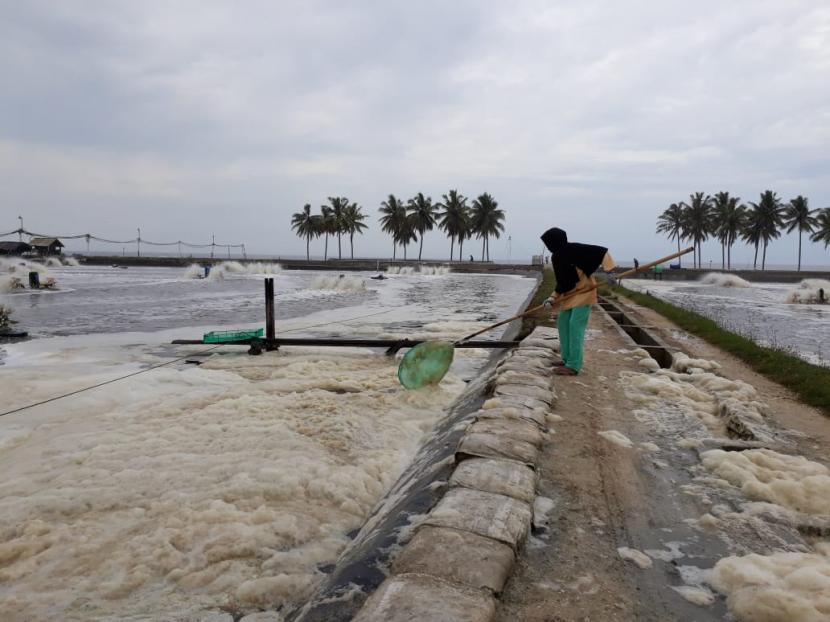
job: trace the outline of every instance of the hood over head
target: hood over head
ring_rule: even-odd
[[[541,238],[545,245],[552,253],[551,260],[556,279],[556,291],[560,293],[568,292],[575,288],[580,278],[576,269],[581,271],[585,277],[589,277],[599,268],[608,249],[601,246],[569,242],[565,231],[558,228],[551,228],[544,233]]]
[[[541,238],[547,248],[553,253],[564,251],[568,243],[566,231],[555,227],[544,232]]]

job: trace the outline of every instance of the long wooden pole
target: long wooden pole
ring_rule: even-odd
[[[692,246],[657,260],[626,271],[617,275],[618,279],[629,277],[676,258],[691,252],[696,249],[693,247]],[[455,344],[465,341],[498,327],[536,312],[544,308],[545,302],[522,313],[497,323],[484,328],[455,342]],[[573,291],[556,299],[554,303],[554,307],[577,295],[590,292],[599,287],[600,283],[596,283],[587,288]]]
[[[642,272],[656,266],[662,264],[686,254],[691,253],[695,248],[692,246],[657,260],[620,273],[615,277],[618,279],[626,278],[634,275],[634,274]]]

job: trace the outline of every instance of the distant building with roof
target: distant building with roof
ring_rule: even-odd
[[[17,241],[0,241],[0,255],[6,256],[13,255],[22,255],[31,252],[32,248],[29,244]]]
[[[38,254],[43,256],[60,255],[64,246],[60,240],[56,238],[32,238],[29,243],[33,250]]]

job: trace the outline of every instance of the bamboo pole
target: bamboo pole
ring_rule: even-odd
[[[696,249],[689,247],[680,251],[651,262],[629,270],[617,275],[618,279],[629,277],[671,260],[691,252]],[[522,313],[482,329],[455,342],[455,344],[468,340],[474,337],[515,320],[537,312],[545,307],[545,302]],[[596,283],[587,288],[573,291],[558,298],[554,302],[554,308],[560,305],[565,301],[577,295],[590,292],[599,287],[600,283]]]

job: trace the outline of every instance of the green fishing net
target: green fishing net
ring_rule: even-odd
[[[446,374],[453,360],[454,352],[453,343],[437,341],[429,341],[420,344],[408,350],[401,360],[398,371],[398,378],[402,385],[408,389],[414,389],[438,384]]]

